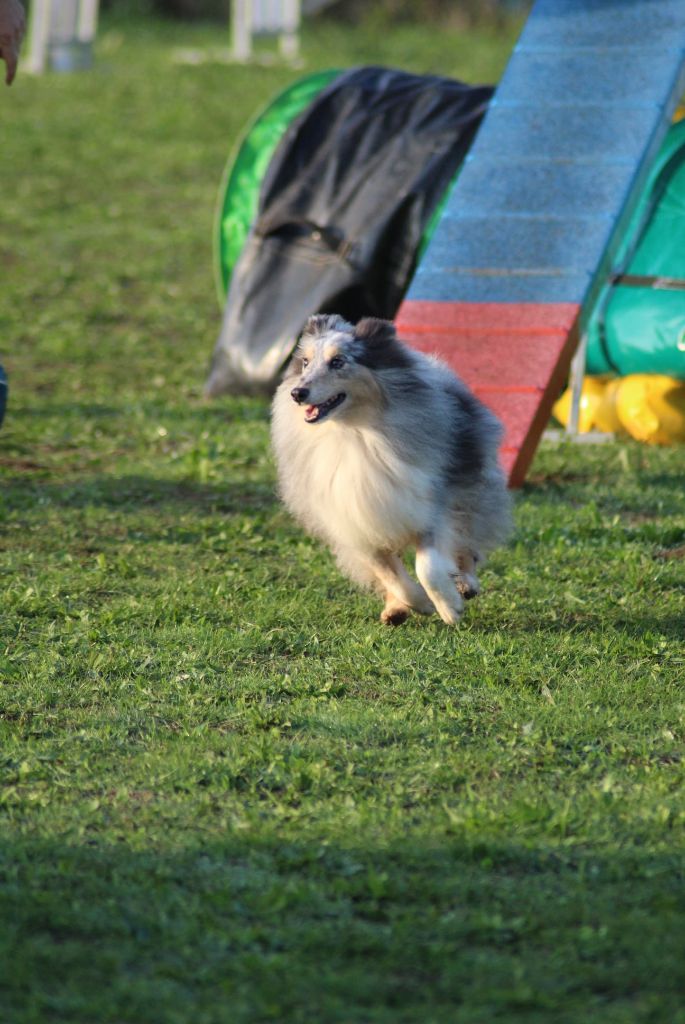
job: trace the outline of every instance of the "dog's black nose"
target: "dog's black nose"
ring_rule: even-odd
[[[309,394],[309,389],[305,387],[296,387],[291,390],[291,395],[295,402],[299,404],[305,401]]]

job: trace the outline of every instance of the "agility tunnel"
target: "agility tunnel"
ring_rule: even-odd
[[[206,387],[208,396],[229,392],[272,392],[308,315],[314,312],[337,312],[353,322],[367,315],[393,318],[406,291],[423,245],[437,219],[446,191],[460,167],[493,93],[490,86],[473,87],[440,76],[421,76],[384,68],[364,67],[342,72],[327,72],[301,81],[276,99],[250,128],[228,170],[223,184],[215,237],[215,262],[220,295],[227,291],[223,322]]]

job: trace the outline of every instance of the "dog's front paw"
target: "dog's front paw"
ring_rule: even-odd
[[[448,625],[454,626],[459,624],[463,615],[464,607],[464,602],[459,592],[455,592],[454,596],[454,600],[435,599],[435,604],[436,610],[440,618]]]
[[[451,626],[455,626],[459,624],[463,615],[463,609],[458,609],[444,605],[443,605],[436,610],[444,623]]]

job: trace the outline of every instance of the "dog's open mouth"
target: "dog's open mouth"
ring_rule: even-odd
[[[340,393],[320,405],[311,405],[306,408],[305,413],[305,421],[309,423],[314,423],[319,421],[329,414],[332,410],[339,406],[346,398],[346,393]]]

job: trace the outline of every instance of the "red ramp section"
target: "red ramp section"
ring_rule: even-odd
[[[505,439],[501,452],[501,460],[513,487],[520,485],[560,389],[577,341],[578,306],[572,303],[547,304],[455,303],[417,301],[403,304],[398,321],[399,335],[417,349],[437,355],[452,365],[480,399],[496,413],[505,426]]]
[[[441,355],[504,422],[506,434],[501,457],[514,487],[521,484],[584,327],[584,310],[591,308],[610,272],[618,272],[619,242],[685,85],[685,0],[537,0],[397,317],[400,334],[419,349]]]

